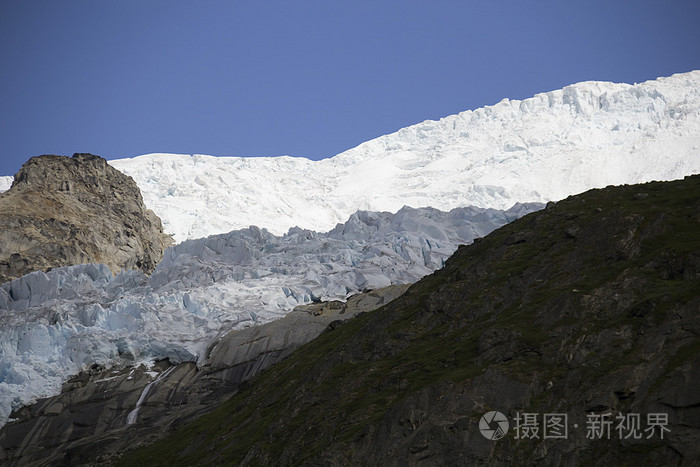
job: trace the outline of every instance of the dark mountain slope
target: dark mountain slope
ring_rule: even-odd
[[[261,464],[362,465],[500,465],[541,463],[545,465],[695,465],[700,457],[700,175],[680,181],[607,188],[572,197],[511,223],[471,246],[460,248],[442,269],[411,287],[405,295],[379,310],[360,315],[302,347],[288,359],[266,371],[217,410],[154,444],[134,451],[122,459],[123,465]],[[499,441],[487,440],[479,431],[479,418],[491,409],[507,414],[511,430]],[[638,432],[613,423],[609,439],[589,429],[596,420],[620,413],[627,421],[639,414],[641,422]],[[567,414],[567,438],[543,439],[543,417],[545,413]],[[538,439],[516,439],[515,419],[519,412],[537,414]],[[665,415],[669,420],[655,427],[647,422]]]

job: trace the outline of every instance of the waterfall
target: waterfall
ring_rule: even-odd
[[[141,406],[145,400],[152,386],[170,373],[174,370],[175,366],[173,366],[168,369],[162,373],[153,381],[152,381],[145,386],[138,400],[134,409],[128,414],[126,423],[129,425],[136,423],[137,418],[139,410]]]

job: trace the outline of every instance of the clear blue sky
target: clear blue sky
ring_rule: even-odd
[[[49,153],[70,155],[75,152],[90,152],[112,159],[154,152],[199,153],[217,155],[292,155],[318,159],[334,155],[370,139],[422,121],[496,103],[505,97],[519,99],[584,80],[637,82],[700,68],[700,0],[460,0],[282,1],[266,0],[190,1],[0,0],[0,175],[13,175],[30,156]]]

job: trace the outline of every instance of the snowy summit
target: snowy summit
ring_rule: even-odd
[[[417,124],[367,142],[334,157],[318,161],[288,157],[217,157],[198,155],[153,154],[110,162],[114,167],[133,177],[142,191],[146,205],[162,218],[165,230],[179,242],[256,225],[279,235],[294,226],[327,232],[358,210],[397,212],[404,205],[419,207],[431,206],[443,210],[466,206],[507,209],[517,202],[546,202],[597,187],[673,179],[700,172],[700,70],[633,85],[604,82],[583,82],[521,101],[506,99],[495,105]]]

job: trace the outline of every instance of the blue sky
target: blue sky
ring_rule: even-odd
[[[570,0],[292,1],[190,1],[0,0],[0,175],[13,175],[31,155],[89,152],[111,159],[156,152],[197,153],[217,155],[292,155],[318,159],[334,155],[370,139],[422,121],[496,103],[503,98],[521,99],[583,80],[637,82],[700,68],[700,3],[696,0],[619,0],[575,2]]]

